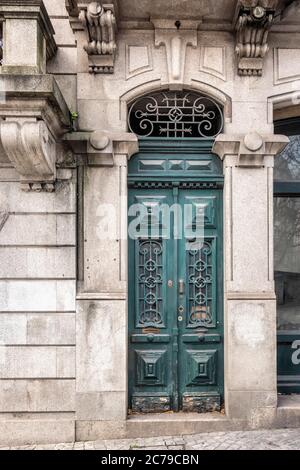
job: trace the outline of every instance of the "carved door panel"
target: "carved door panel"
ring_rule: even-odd
[[[173,275],[172,257],[173,241],[168,232],[168,227],[163,226],[162,214],[155,220],[155,210],[163,206],[168,207],[172,205],[172,190],[133,190],[129,196],[129,345],[129,378],[130,400],[129,406],[132,410],[140,412],[167,411],[172,408],[172,397],[174,393],[174,385],[173,380],[174,372],[172,368],[175,360],[172,340],[173,324],[172,316],[176,307],[176,301],[173,287],[169,283]],[[140,205],[145,209],[145,213],[137,223],[138,235],[131,233],[134,229],[132,225],[136,214],[134,208]]]
[[[218,190],[184,190],[179,183],[166,189],[132,189],[129,193],[129,343],[129,408],[135,412],[192,411],[211,411],[220,409],[223,389],[222,304],[222,192]],[[194,224],[197,214],[202,215],[201,238]],[[142,214],[137,218],[136,207],[143,207]]]
[[[192,225],[185,227],[184,236],[179,244],[178,267],[179,284],[178,301],[180,314],[178,319],[179,337],[179,351],[178,355],[179,371],[179,407],[184,411],[194,411],[203,412],[220,410],[223,387],[223,348],[222,339],[223,331],[222,308],[223,297],[222,274],[222,191],[180,191],[179,202],[182,207],[192,207]],[[203,231],[197,239],[196,218],[199,214],[202,218],[200,222],[200,233],[203,219]]]

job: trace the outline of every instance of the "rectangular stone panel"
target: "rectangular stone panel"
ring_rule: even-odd
[[[0,232],[0,245],[25,245],[29,246],[36,245],[76,245],[76,220],[75,215],[63,214],[10,214]]]
[[[71,112],[73,112],[77,110],[77,75],[73,75],[67,74],[69,75],[55,75],[55,79],[57,82],[62,93]],[[76,202],[76,200],[73,201]]]
[[[228,332],[227,355],[227,386],[229,390],[236,391],[249,391],[276,390],[277,385],[276,368],[276,326],[275,315],[276,307],[275,300],[265,301],[260,300],[254,301],[240,300],[242,301],[228,301],[227,306]]]
[[[0,315],[0,345],[75,345],[75,314],[69,313],[47,314],[48,313],[30,314],[23,313],[21,314],[9,313]]]
[[[76,377],[77,381],[76,388],[77,392],[85,393],[94,392],[104,392],[117,391],[125,393],[127,386],[126,358],[127,356],[127,328],[126,324],[127,312],[125,301],[100,301],[92,300],[78,302],[77,309],[76,366]]]
[[[0,346],[0,379],[44,378],[75,378],[75,347],[63,347],[39,346],[35,347],[29,346]]]
[[[50,17],[53,16],[62,16],[67,17],[68,15],[66,8],[66,4],[65,0],[43,0],[43,4],[44,3],[48,13]]]
[[[27,344],[27,318],[26,314],[0,314],[0,345],[13,344]]]
[[[30,248],[14,247],[0,247],[0,255],[1,263],[0,278],[8,278],[6,279],[21,278],[76,278],[76,249],[72,247],[49,248],[41,247]]]
[[[125,422],[127,415],[127,398],[125,392],[121,392],[109,391],[111,392],[80,393],[76,393],[76,420],[88,420],[111,421]]]
[[[26,311],[33,312],[38,312],[43,311],[47,312],[66,311],[71,312],[75,310],[76,281],[67,281],[62,280],[58,281],[17,281],[10,280],[6,281],[0,281],[0,311],[5,312],[13,311],[14,312],[22,312]]]
[[[75,380],[44,380],[0,380],[0,412],[67,412],[75,410]]]
[[[59,47],[57,53],[54,58],[47,62],[47,73],[53,74],[57,73],[62,74],[73,74],[77,72],[77,47]]]
[[[57,314],[39,314],[35,315],[31,314],[27,315],[27,344],[36,344],[75,345],[76,340],[75,335],[75,314],[71,313],[61,313]]]
[[[23,416],[16,419],[10,419],[0,420],[0,445],[7,446],[19,446],[28,444],[44,444],[66,442],[73,442],[75,439],[75,423],[74,419],[64,417],[64,415],[59,419],[52,414],[48,413],[43,419],[27,419]]]
[[[299,80],[300,74],[300,66],[299,62],[300,58],[300,48],[274,48],[274,84],[277,85],[297,80]]]
[[[70,26],[69,19],[67,18],[52,18],[52,20],[51,21],[55,31],[55,40],[58,47],[67,46],[75,46],[75,36]]]
[[[75,181],[60,181],[56,191],[52,193],[40,192],[42,193],[32,192],[25,192],[21,190],[19,181],[15,182],[1,182],[0,187],[2,204],[6,207],[9,212],[22,213],[41,213],[45,212],[50,213],[57,213],[61,212],[66,213],[76,213],[76,185]],[[3,174],[3,170],[1,170],[1,175]]]

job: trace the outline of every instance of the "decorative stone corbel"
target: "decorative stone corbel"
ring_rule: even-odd
[[[99,2],[93,1],[86,4],[79,3],[75,0],[66,0],[66,6],[70,16],[70,23],[73,31],[85,31],[86,37],[86,41],[84,49],[88,55],[89,69],[90,73],[113,73],[115,56],[117,46],[116,43],[116,33],[117,25],[115,13],[115,8],[113,3],[102,4]]]
[[[269,49],[268,40],[269,31],[273,23],[276,10],[279,0],[239,0],[237,6],[234,24],[236,31],[236,53],[238,61],[238,71],[239,75],[253,76],[251,75],[261,76],[263,71],[263,65],[264,59]]]
[[[70,112],[56,82],[54,77],[49,75],[27,75],[23,76],[6,74],[0,74],[0,88],[6,91],[5,99],[0,104],[0,166],[13,166],[19,175],[22,188],[27,191],[31,190],[38,191],[53,191],[56,178],[56,165],[58,149],[63,135],[71,129]]]
[[[89,166],[114,166],[115,154],[121,154],[125,155],[129,158],[138,151],[138,140],[135,134],[129,133],[102,131],[95,131],[93,132],[77,132],[65,135],[64,139],[70,146],[74,154],[81,155],[85,164]]]
[[[42,121],[27,121],[7,120],[0,122],[0,137],[2,146],[6,155],[19,174],[23,189],[28,189],[54,191],[53,184],[56,176],[55,159],[55,143],[48,130],[46,124]]]
[[[171,89],[182,89],[184,81],[184,72],[187,46],[197,47],[198,43],[197,31],[200,21],[184,21],[162,20],[150,19],[155,28],[155,47],[165,46],[166,50],[168,73],[168,83]]]
[[[266,156],[274,156],[281,152],[289,142],[288,137],[281,135],[266,135],[262,136],[256,132],[252,132],[244,136],[239,135],[233,136],[221,134],[216,138],[213,148],[213,152],[219,156],[223,160],[227,154],[228,155],[237,156],[236,166],[241,167],[253,168],[264,166],[264,160]]]

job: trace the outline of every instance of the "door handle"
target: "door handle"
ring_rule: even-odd
[[[180,279],[178,285],[179,283],[179,295],[184,295],[185,291],[185,284],[184,280]]]

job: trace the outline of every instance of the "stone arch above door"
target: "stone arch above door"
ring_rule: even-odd
[[[141,138],[155,137],[156,138],[190,138],[213,139],[222,132],[224,127],[223,108],[217,101],[203,94],[189,90],[161,90],[141,97],[130,103],[128,111],[128,126],[129,130]]]
[[[183,91],[194,93],[204,96],[214,101],[223,109],[224,123],[232,122],[232,101],[231,97],[219,89],[207,83],[197,80],[191,80],[178,90],[176,91]],[[120,119],[127,122],[128,115],[128,111],[133,102],[145,96],[164,91],[167,92],[170,90],[174,91],[171,86],[162,85],[161,80],[153,80],[141,84],[130,89],[120,96]]]

